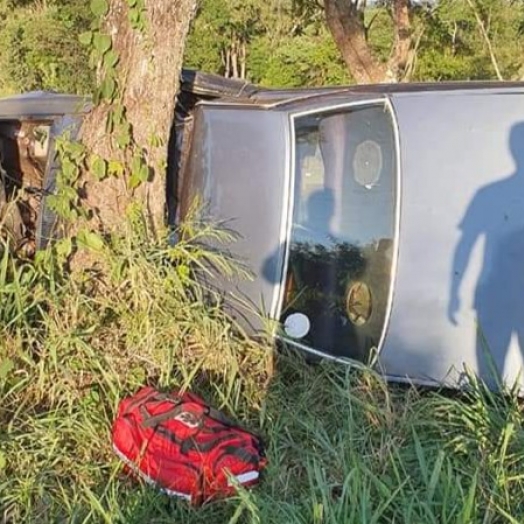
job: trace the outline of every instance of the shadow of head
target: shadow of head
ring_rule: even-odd
[[[509,138],[509,147],[512,155],[516,163],[517,169],[517,173],[521,173],[524,174],[524,122],[516,124],[511,128]]]
[[[333,190],[329,188],[324,188],[314,191],[308,198],[306,206],[307,216],[307,224],[316,228],[324,230],[329,228],[330,222],[333,216],[335,200]]]

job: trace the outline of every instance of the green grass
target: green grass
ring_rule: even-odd
[[[274,359],[269,345],[251,342],[218,307],[204,305],[203,292],[194,282],[188,267],[198,263],[203,271],[212,264],[226,272],[231,264],[198,248],[199,232],[192,241],[170,248],[141,234],[113,240],[93,257],[89,270],[65,271],[70,246],[65,241],[41,256],[35,265],[17,263],[4,250],[0,265],[0,523],[260,523],[347,524],[397,523],[401,524],[524,523],[524,435],[520,405],[514,397],[492,395],[479,384],[461,398],[430,391],[388,386],[372,370],[351,370],[333,365],[307,365],[295,355],[283,354]],[[269,462],[260,487],[227,500],[192,509],[185,501],[171,499],[122,475],[120,464],[111,451],[110,429],[119,399],[146,382],[163,388],[189,387],[264,436]]]

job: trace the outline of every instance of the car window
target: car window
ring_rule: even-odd
[[[366,360],[372,347],[378,345],[385,322],[391,278],[395,225],[396,187],[396,152],[393,122],[389,112],[382,104],[335,112],[324,112],[297,117],[294,122],[295,144],[295,182],[293,218],[289,248],[288,270],[282,319],[285,335],[307,346],[333,355]],[[305,327],[298,334],[294,328],[298,318]]]

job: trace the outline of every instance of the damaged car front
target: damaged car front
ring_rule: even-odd
[[[83,116],[88,109],[88,100],[79,96],[42,92],[33,92],[0,99],[0,237],[18,257],[31,258],[37,249],[45,247],[50,239],[55,233],[56,217],[49,207],[45,197],[54,192],[56,175],[59,168],[55,147],[57,137],[65,135],[74,140],[77,136]]]

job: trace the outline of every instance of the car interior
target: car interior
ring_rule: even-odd
[[[0,238],[18,255],[25,257],[33,257],[35,250],[35,239],[38,217],[44,192],[44,177],[49,154],[50,123],[45,121],[23,120],[2,120],[0,124]]]

